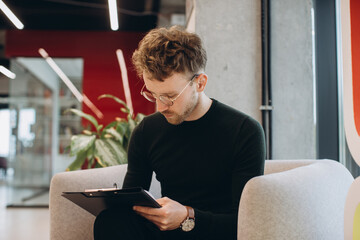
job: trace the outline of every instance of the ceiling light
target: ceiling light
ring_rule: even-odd
[[[118,49],[116,52],[120,68],[121,72],[122,79],[126,102],[130,110],[131,114],[133,113],[133,107],[131,98],[131,94],[128,79],[127,70],[126,66],[125,61],[122,50]]]
[[[115,31],[119,29],[118,18],[117,8],[117,4],[116,0],[108,0],[109,9],[110,21],[111,28],[114,32]]]
[[[97,116],[100,120],[104,117],[103,113],[87,98],[85,94],[81,94],[80,92],[66,75],[59,67],[51,57],[49,57],[48,53],[42,48],[40,48],[39,51],[40,54],[46,61],[55,72],[70,90],[72,92],[79,102],[84,102],[84,104],[88,106]]]
[[[0,65],[0,72],[2,73],[9,78],[14,79],[16,76],[17,75],[6,68],[4,66]]]
[[[0,8],[4,13],[18,29],[23,29],[24,27],[23,23],[19,20],[7,6],[2,0],[0,0]]]

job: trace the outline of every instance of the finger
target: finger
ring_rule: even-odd
[[[140,213],[141,216],[154,223],[161,223],[161,218],[158,216],[144,214]]]
[[[168,202],[169,202],[170,199],[166,197],[165,197],[155,200],[162,206],[166,204]]]
[[[157,212],[154,213],[150,212],[145,212],[137,211],[135,210],[136,213],[148,219],[149,220],[153,220],[158,221],[160,222],[163,218],[162,214],[157,214]]]
[[[158,212],[159,212],[158,209],[149,207],[138,206],[134,206],[133,209],[135,211],[141,213],[143,213],[151,215],[159,215]]]
[[[170,222],[168,220],[158,216],[149,215],[143,214],[139,214],[142,216],[147,219],[147,220],[151,222],[159,228],[159,230],[163,231],[172,230],[178,227],[178,226],[176,227],[172,226]]]
[[[147,216],[147,220],[151,221],[154,224],[162,231],[168,230],[169,228],[168,223],[163,219],[156,216]]]
[[[161,225],[167,225],[167,219],[164,219],[164,217],[158,215],[154,215],[138,212],[139,215],[154,223]]]

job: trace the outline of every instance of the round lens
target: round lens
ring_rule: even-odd
[[[150,92],[144,91],[142,93],[144,97],[148,100],[152,102],[156,102],[156,99]]]
[[[168,98],[169,97],[163,96],[159,96],[159,100],[164,104],[168,106],[172,106],[173,105],[173,101]]]

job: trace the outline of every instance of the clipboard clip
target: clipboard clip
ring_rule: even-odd
[[[115,183],[114,183],[112,188],[107,188],[91,189],[85,189],[84,193],[85,192],[103,192],[108,191],[121,190],[117,187],[119,186]]]

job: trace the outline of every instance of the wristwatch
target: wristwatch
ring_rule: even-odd
[[[194,229],[195,225],[195,216],[194,209],[188,206],[185,206],[187,209],[188,214],[186,219],[181,223],[180,227],[184,232],[188,232]]]

